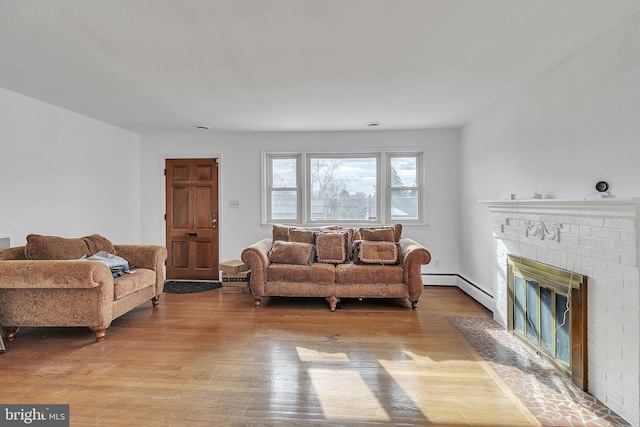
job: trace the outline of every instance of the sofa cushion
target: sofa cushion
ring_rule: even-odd
[[[152,270],[139,268],[129,274],[126,274],[114,279],[114,300],[118,300],[148,286],[155,286],[156,278],[156,273]]]
[[[78,259],[84,256],[90,256],[100,251],[105,251],[116,255],[116,251],[112,243],[107,239],[97,234],[80,238],[65,238],[54,236],[46,236],[35,234],[31,234],[27,236],[27,243],[25,247],[25,257],[30,260],[67,260]]]
[[[272,264],[268,267],[267,276],[267,280],[271,282],[277,281],[282,282],[315,283],[334,283],[335,279],[335,266],[330,264],[315,263],[310,265],[303,265]]]
[[[354,243],[354,262],[357,264],[384,264],[391,265],[398,264],[399,260],[400,250],[399,243],[384,241],[376,241],[356,240]]]
[[[268,254],[269,259],[273,263],[287,264],[304,265],[310,264],[313,260],[312,253],[313,255],[313,245],[309,243],[274,241],[273,245]]]
[[[337,230],[333,231],[314,232],[315,253],[316,251],[315,261],[321,263],[327,263],[338,264],[347,262],[349,259],[350,235],[348,231],[344,230]]]
[[[359,265],[351,263],[337,265],[335,271],[336,279],[336,283],[341,284],[393,283],[403,283],[403,267],[396,265]]]

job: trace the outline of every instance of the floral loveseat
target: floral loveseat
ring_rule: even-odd
[[[334,311],[341,298],[408,298],[414,309],[423,290],[421,266],[430,262],[431,256],[427,249],[413,240],[401,237],[402,224],[390,226],[345,228],[334,226],[319,228],[290,227],[274,224],[272,237],[263,239],[243,250],[241,259],[250,265],[251,273],[248,285],[255,299],[255,306],[259,308],[264,296],[307,297],[311,296],[324,297],[329,302],[330,310]]]
[[[10,248],[0,252],[0,322],[10,342],[20,326],[87,326],[95,333],[96,341],[102,341],[112,320],[133,309],[146,301],[150,301],[156,306],[164,285],[163,264],[168,254],[164,247],[148,245],[113,245],[104,237],[95,235],[74,239],[32,234],[28,236],[26,246]],[[78,260],[83,256],[90,256],[101,251],[116,254],[129,262],[135,269],[130,273],[114,278],[109,267],[97,261]]]

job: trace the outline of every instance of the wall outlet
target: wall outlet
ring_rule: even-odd
[[[229,203],[229,207],[232,208],[239,208],[239,201],[237,200],[230,200]]]

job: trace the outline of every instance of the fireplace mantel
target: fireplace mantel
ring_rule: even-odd
[[[574,200],[566,199],[534,199],[512,200],[481,200],[479,203],[486,205],[491,212],[520,213],[555,214],[558,215],[564,214],[569,215],[582,214],[580,215],[620,218],[637,218],[640,207],[640,198],[595,198],[593,199],[578,199]]]

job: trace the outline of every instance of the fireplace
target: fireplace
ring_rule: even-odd
[[[570,356],[572,375],[582,376],[582,387],[635,426],[640,426],[640,304],[640,199],[614,199],[568,200],[548,199],[483,201],[490,211],[493,236],[493,251],[487,254],[487,262],[493,264],[493,282],[490,305],[497,323],[508,329],[514,318],[508,307],[509,299],[515,295],[509,285],[509,256],[530,260],[573,273],[572,283],[579,275],[588,276],[588,296],[584,286],[571,286],[570,292],[558,291],[540,279],[531,281],[546,286],[531,288],[548,299],[550,291],[567,298],[573,316],[580,313],[575,310],[581,300],[584,304],[582,308],[584,329],[571,327]],[[587,345],[581,347],[584,355],[582,368],[575,364],[575,357],[580,353],[573,342],[581,335],[586,336]]]
[[[587,297],[586,276],[527,259],[508,255],[508,329],[512,334],[531,347],[541,356],[548,360],[583,390],[587,391]]]

